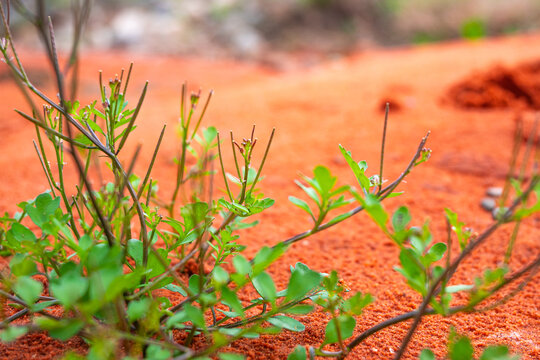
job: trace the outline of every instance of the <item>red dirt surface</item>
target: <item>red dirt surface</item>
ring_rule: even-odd
[[[272,244],[310,228],[309,218],[287,201],[288,195],[303,196],[293,182],[299,172],[307,174],[318,164],[326,164],[339,178],[341,183],[353,183],[353,177],[339,153],[338,144],[343,144],[357,160],[366,159],[370,165],[370,174],[377,172],[382,122],[381,103],[393,98],[403,104],[400,111],[390,114],[384,179],[394,179],[407,164],[422,136],[431,131],[428,146],[434,151],[430,161],[415,170],[401,187],[405,195],[384,202],[391,212],[403,203],[410,207],[415,224],[421,224],[428,217],[436,240],[445,241],[444,207],[457,211],[460,219],[479,232],[491,223],[491,214],[482,211],[479,204],[487,187],[503,185],[512,146],[516,101],[509,99],[505,108],[465,110],[440,101],[449,87],[476,71],[483,71],[498,63],[511,69],[524,62],[538,62],[540,58],[540,35],[495,39],[472,43],[461,42],[419,47],[364,52],[312,68],[293,72],[277,72],[250,64],[192,59],[134,56],[127,54],[84,54],[81,96],[90,100],[96,93],[98,68],[111,78],[132,60],[136,62],[131,87],[133,96],[150,79],[149,93],[134,136],[145,144],[139,165],[147,164],[163,123],[168,122],[169,128],[152,176],[160,181],[160,192],[172,192],[173,158],[177,148],[173,128],[178,116],[180,83],[186,80],[193,88],[216,89],[206,121],[225,133],[232,129],[238,137],[246,136],[255,122],[259,139],[265,140],[274,126],[278,130],[266,167],[263,189],[265,194],[276,199],[276,204],[262,218],[260,227],[242,234],[241,242],[247,245],[246,256],[252,256],[260,246]],[[407,287],[404,280],[392,267],[398,264],[398,250],[364,214],[360,214],[343,224],[295,244],[270,270],[279,288],[286,286],[289,266],[299,261],[323,273],[335,269],[352,290],[372,293],[377,299],[357,321],[356,334],[384,320],[416,308],[421,298]],[[435,316],[425,319],[413,339],[405,358],[414,359],[425,346],[433,348],[438,358],[445,355],[444,345],[450,326],[471,337],[474,345],[481,348],[490,344],[506,343],[526,360],[540,359],[540,283],[537,275],[531,284],[505,305],[485,313],[467,314],[446,318]],[[0,212],[16,210],[15,204],[46,190],[46,183],[30,140],[35,137],[33,127],[14,114],[12,108],[24,106],[15,86],[4,80],[0,88],[0,131],[2,138],[0,157]],[[317,345],[322,341],[327,318],[322,312],[300,319],[307,325],[304,333],[283,332],[279,335],[235,342],[230,350],[244,353],[251,359],[285,359],[295,345]],[[12,344],[0,346],[0,359],[54,359],[69,349],[85,351],[84,343],[78,339],[64,344],[37,333],[24,337]],[[494,267],[502,257],[512,228],[503,227],[473,256],[467,259],[456,276],[455,283],[470,283],[485,267]],[[350,359],[390,359],[411,323],[407,322],[384,330],[369,338],[350,354]],[[538,216],[523,223],[510,266],[515,270],[535,257],[540,251],[539,235],[540,220]],[[46,64],[41,57],[28,52],[24,58],[35,77],[47,88],[53,86],[43,74]]]
[[[486,71],[476,72],[450,88],[448,96],[454,105],[466,108],[528,108],[537,110],[540,109],[540,60],[535,61],[519,65],[511,68],[499,65],[493,67]]]

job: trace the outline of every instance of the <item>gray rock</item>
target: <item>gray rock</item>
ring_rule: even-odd
[[[492,212],[492,217],[494,220],[498,220],[508,211],[508,207],[501,207],[503,208],[496,207]]]
[[[482,199],[481,204],[480,204],[483,209],[487,211],[493,211],[496,207],[496,201],[492,198],[488,198],[490,197]]]
[[[496,198],[501,196],[503,192],[503,188],[499,187],[489,187],[486,191],[486,195],[491,197],[495,197]]]

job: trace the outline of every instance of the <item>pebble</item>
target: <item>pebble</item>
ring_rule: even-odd
[[[503,189],[500,187],[489,187],[486,191],[486,195],[491,197],[495,197],[496,198],[501,196],[503,192]]]
[[[493,211],[496,207],[496,201],[492,198],[487,197],[487,198],[482,199],[481,204],[480,204],[483,209],[487,211]]]
[[[501,208],[497,207],[493,209],[492,213],[492,217],[494,220],[498,220],[498,218],[508,211],[508,208],[506,207]]]

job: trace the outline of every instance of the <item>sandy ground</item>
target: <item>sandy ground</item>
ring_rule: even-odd
[[[487,187],[503,185],[512,146],[515,109],[460,109],[446,100],[446,91],[453,83],[498,64],[512,66],[522,62],[540,59],[540,39],[538,35],[365,52],[302,70],[280,72],[251,64],[168,57],[133,57],[126,53],[103,54],[84,54],[81,97],[90,100],[97,91],[97,70],[102,69],[106,77],[111,77],[131,61],[135,62],[131,96],[142,89],[145,79],[150,81],[149,93],[133,138],[144,144],[139,165],[147,164],[163,123],[168,123],[168,131],[152,176],[160,181],[160,191],[168,193],[172,190],[173,158],[178,145],[173,129],[178,116],[180,85],[185,79],[192,88],[214,89],[215,93],[205,123],[215,125],[223,133],[233,130],[237,137],[248,136],[252,124],[257,124],[257,135],[262,142],[274,126],[277,131],[262,187],[266,195],[276,199],[276,204],[261,218],[262,224],[258,229],[245,232],[240,241],[248,245],[246,252],[251,257],[261,245],[270,245],[309,228],[309,219],[287,200],[288,195],[303,196],[293,181],[299,173],[310,174],[314,165],[325,164],[339,176],[340,182],[353,184],[353,177],[339,152],[338,144],[343,144],[357,160],[366,159],[373,174],[377,170],[383,117],[380,104],[389,99],[392,104],[384,178],[394,179],[407,164],[422,136],[431,131],[428,146],[434,151],[430,161],[416,170],[401,187],[405,195],[384,203],[391,212],[400,204],[409,205],[416,225],[429,218],[436,240],[445,238],[444,207],[457,211],[460,218],[479,232],[491,223],[491,214],[482,211],[479,204]],[[300,261],[319,271],[326,272],[336,269],[352,290],[372,293],[377,299],[357,321],[356,334],[383,320],[416,308],[421,300],[392,268],[398,264],[398,250],[362,212],[342,225],[297,243],[270,270],[279,288],[286,286],[289,265]],[[406,358],[415,358],[423,347],[432,347],[440,358],[444,355],[444,345],[450,326],[471,337],[476,346],[505,343],[528,360],[540,358],[539,276],[518,295],[499,309],[480,314],[426,318],[410,345]],[[15,204],[45,190],[46,182],[31,143],[35,129],[11,111],[15,107],[24,107],[15,87],[4,79],[0,84],[0,212],[15,211]],[[232,347],[254,359],[284,359],[295,344],[316,345],[322,341],[327,317],[316,312],[303,320],[307,327],[304,333],[285,332],[275,337],[239,341]],[[79,339],[63,345],[42,335],[25,336],[13,344],[0,346],[0,357],[8,359],[56,357],[67,349],[84,346]],[[504,227],[473,257],[468,259],[456,276],[458,282],[468,283],[486,267],[494,267],[502,256],[511,229]],[[397,348],[408,327],[408,322],[380,332],[368,339],[350,354],[350,359],[388,359]],[[511,265],[515,269],[535,257],[539,250],[540,218],[536,216],[523,224]],[[36,78],[47,88],[51,85],[42,74],[46,64],[37,54],[26,52],[24,58]]]

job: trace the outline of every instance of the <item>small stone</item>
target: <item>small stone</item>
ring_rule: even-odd
[[[496,203],[494,199],[490,198],[484,198],[483,200],[482,198],[481,204],[480,204],[483,209],[490,212],[494,210],[496,206]]]
[[[497,198],[501,196],[503,192],[503,189],[500,187],[489,187],[486,191],[486,195],[488,196]]]
[[[495,220],[499,220],[508,210],[508,208],[507,207],[503,207],[501,208],[497,207],[493,209],[492,214],[492,218]]]

